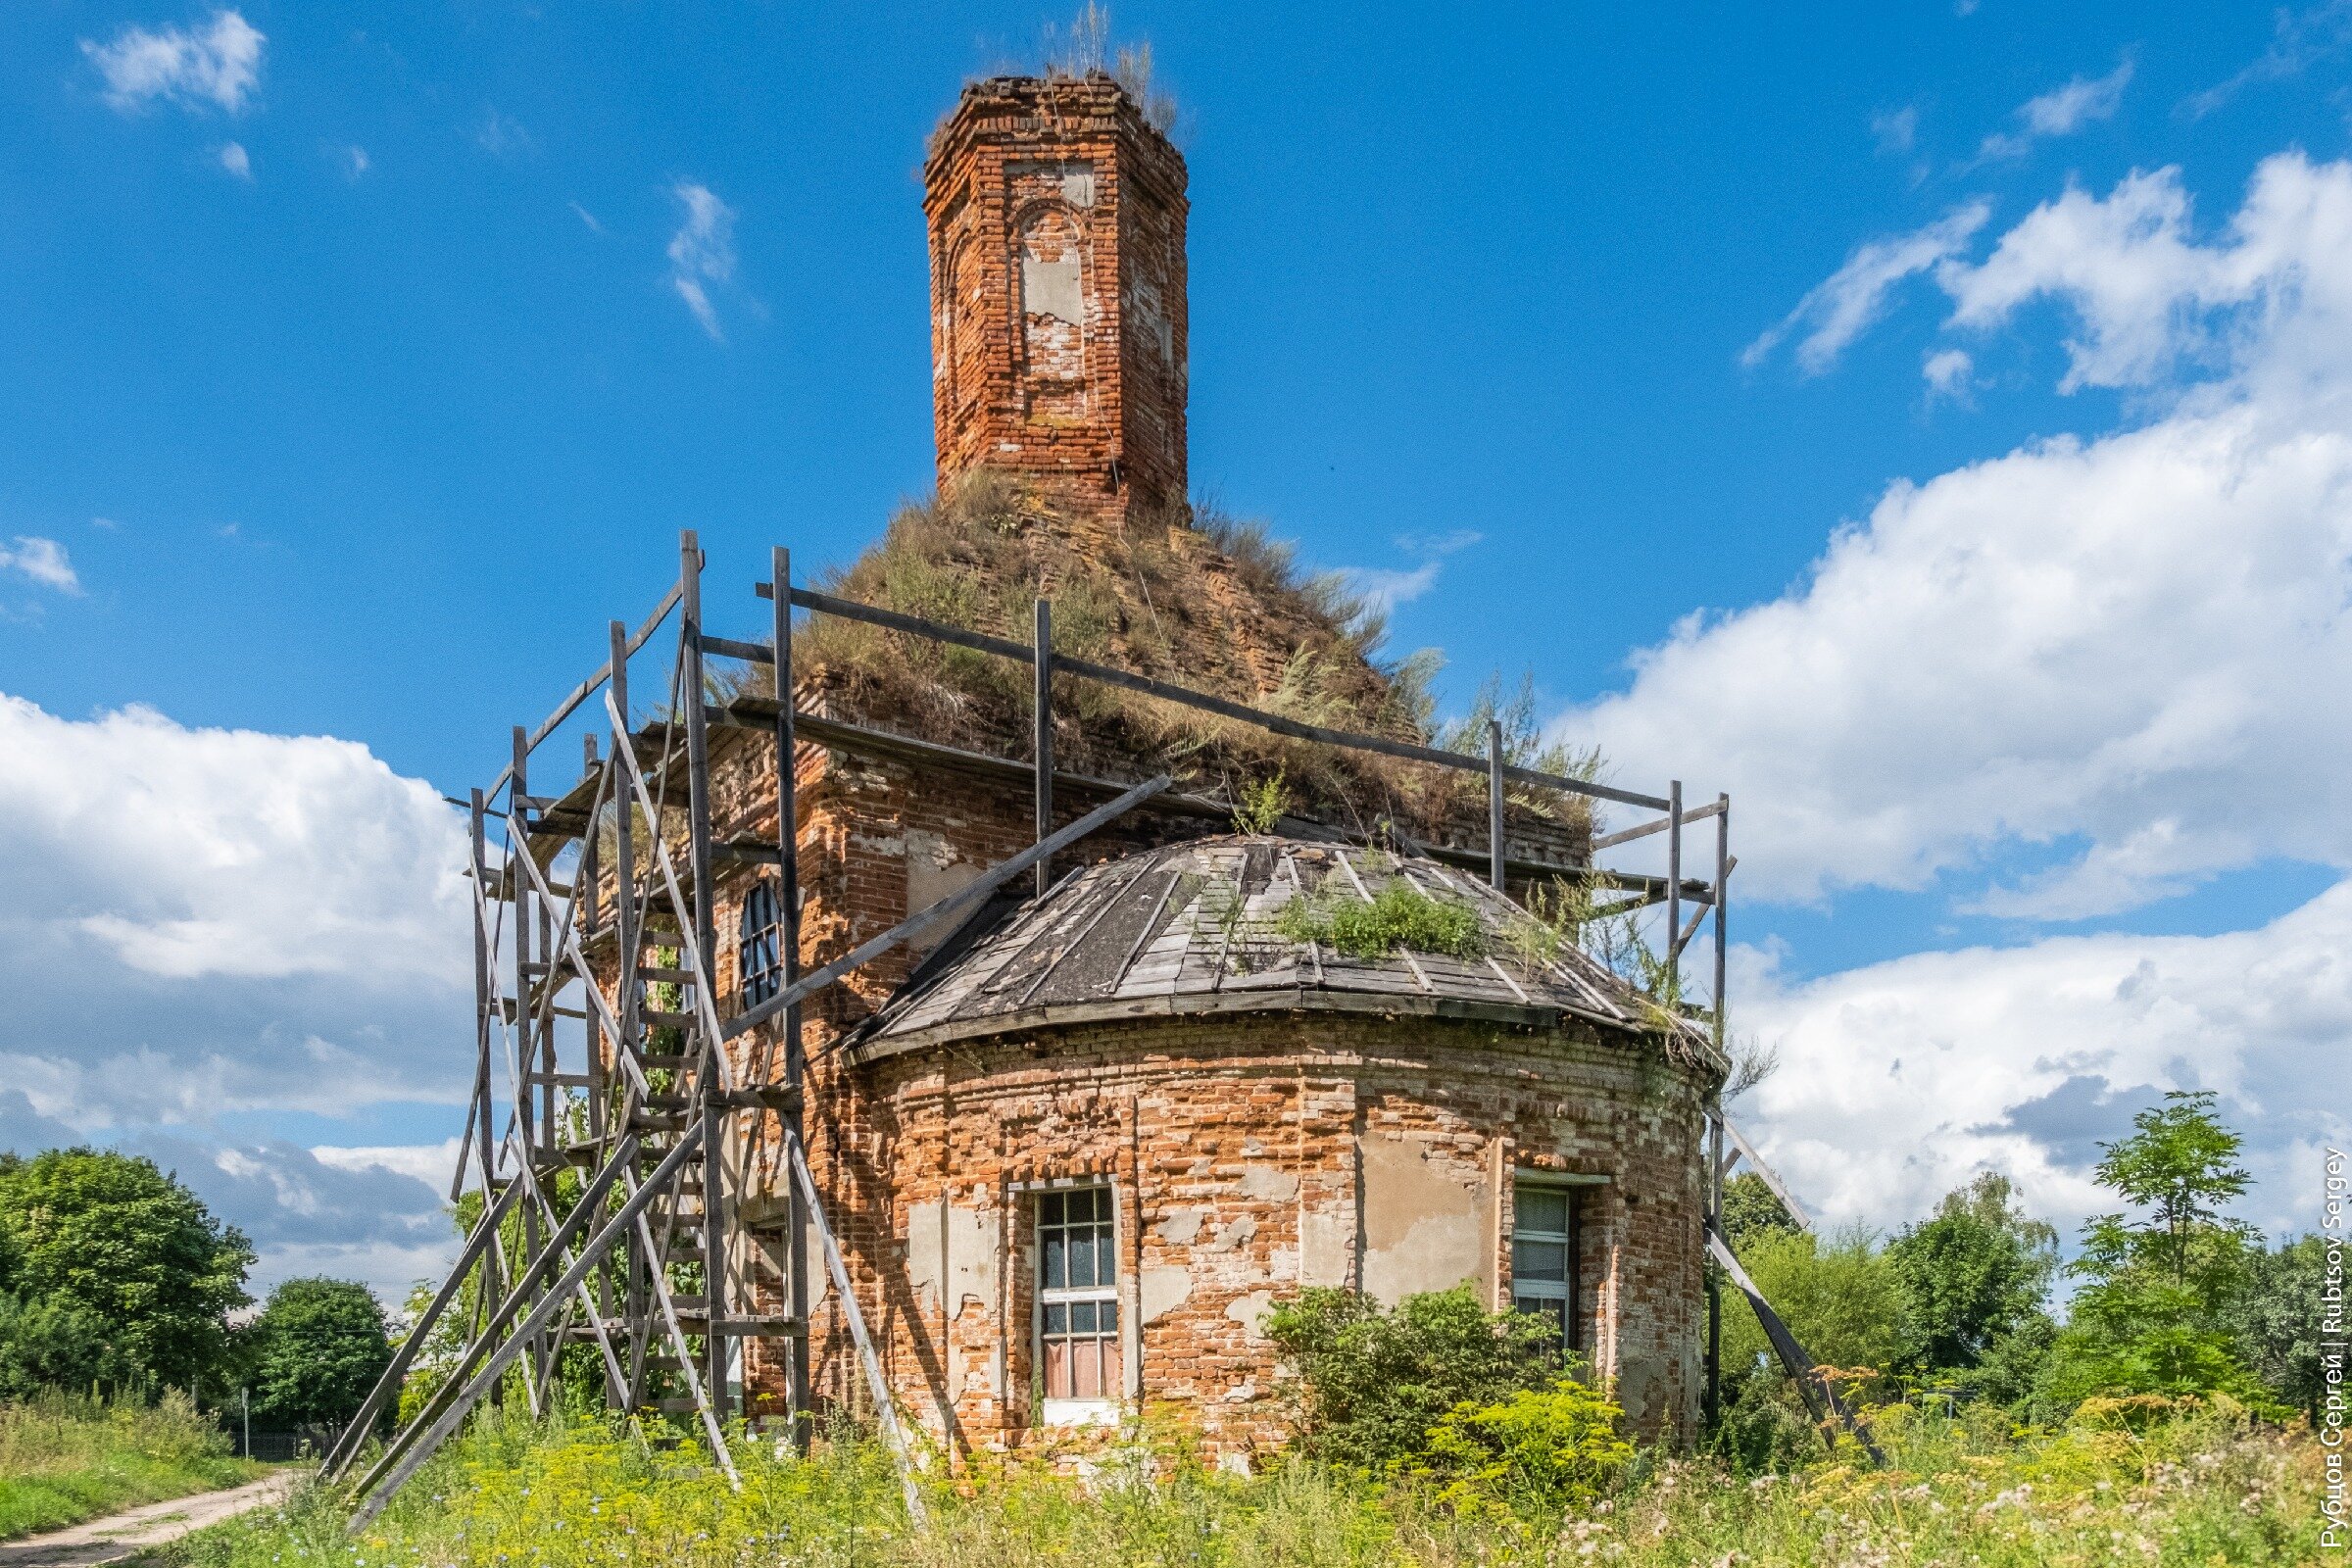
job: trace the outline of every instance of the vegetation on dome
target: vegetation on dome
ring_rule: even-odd
[[[1461,719],[1441,721],[1430,683],[1444,662],[1435,650],[1390,657],[1385,619],[1333,574],[1311,574],[1263,527],[1202,507],[1187,514],[1124,519],[1074,514],[1003,474],[972,474],[942,497],[905,506],[873,547],[817,581],[826,593],[1026,643],[1039,596],[1052,600],[1055,653],[1121,667],[1306,723],[1484,756],[1489,718],[1503,722],[1507,760],[1567,776],[1592,777],[1598,760],[1542,740],[1531,683],[1512,693],[1491,680]],[[1374,836],[1396,833],[1409,841],[1469,821],[1483,837],[1486,782],[1476,774],[1294,740],[1195,709],[1080,679],[1056,686],[1055,752],[1061,767],[1111,775],[1169,769],[1186,787],[1235,802],[1279,773],[1287,808]],[[794,634],[800,700],[820,711],[976,750],[1014,755],[1028,745],[1031,672],[1003,659],[837,617],[815,615]],[[1512,808],[1583,832],[1591,822],[1584,797],[1513,788]]]
[[[1283,906],[1275,921],[1276,932],[1293,943],[1321,943],[1350,956],[1375,960],[1398,949],[1476,959],[1485,953],[1485,937],[1475,910],[1462,900],[1434,897],[1401,880],[1392,881],[1370,900],[1339,892],[1328,879],[1315,895],[1295,897]]]

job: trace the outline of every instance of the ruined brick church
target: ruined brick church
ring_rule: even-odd
[[[1649,1437],[1693,1433],[1701,1395],[1703,1112],[1723,1074],[1711,1045],[1574,949],[1531,940],[1520,906],[1487,883],[1486,801],[1400,814],[1349,807],[1346,780],[1289,803],[1267,832],[1236,833],[1231,790],[1203,775],[1080,844],[1040,891],[1024,882],[926,944],[890,955],[808,1005],[808,1159],[899,1406],[955,1451],[1035,1446],[1151,1406],[1174,1410],[1214,1452],[1245,1457],[1285,1438],[1280,1367],[1260,1325],[1269,1306],[1305,1286],[1355,1287],[1384,1300],[1467,1284],[1489,1306],[1541,1313]],[[1180,153],[1113,80],[1100,75],[977,82],[934,133],[925,169],[940,506],[906,526],[926,540],[921,592],[982,607],[1005,602],[991,564],[1015,547],[1040,564],[1020,593],[1090,605],[1086,634],[1137,665],[1167,659],[1235,701],[1271,705],[1311,666],[1318,693],[1373,723],[1392,677],[1289,589],[1197,525],[1187,505],[1187,171]],[[860,673],[817,644],[795,664],[801,964],[821,966],[1030,845],[1038,830],[1017,730],[990,743],[987,704],[939,674]],[[776,832],[773,760],[758,742],[775,698],[753,690],[726,697],[710,759],[716,831],[747,843]],[[717,965],[737,1009],[775,987],[780,896],[774,869],[745,858],[719,868]],[[1168,736],[1096,735],[1073,704],[1053,808],[1067,822],[1166,762]],[[1451,912],[1456,941],[1353,954],[1287,911],[1371,904],[1398,885]],[[1519,894],[1589,859],[1590,818],[1515,808],[1505,886]],[[854,1404],[862,1397],[837,1302],[813,1298],[809,1349],[819,1395]],[[780,1342],[758,1342],[742,1373],[753,1413],[781,1400]],[[1125,561],[1179,561],[1200,592],[1171,607]],[[873,598],[915,593],[904,549],[867,572]],[[989,486],[984,514],[948,504]],[[769,1059],[747,1036],[740,1068]]]

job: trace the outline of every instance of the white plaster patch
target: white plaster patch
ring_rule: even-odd
[[[1262,1341],[1265,1337],[1259,1325],[1261,1319],[1272,1306],[1273,1293],[1266,1290],[1256,1290],[1239,1297],[1230,1301],[1226,1309],[1227,1318],[1243,1325],[1250,1341]]]
[[[1296,1199],[1300,1181],[1296,1173],[1267,1165],[1253,1164],[1245,1167],[1240,1182],[1240,1194],[1246,1198],[1273,1201],[1286,1202]]]
[[[1191,1270],[1178,1266],[1157,1265],[1143,1267],[1139,1276],[1140,1311],[1144,1323],[1155,1322],[1172,1312],[1189,1298],[1192,1281]]]

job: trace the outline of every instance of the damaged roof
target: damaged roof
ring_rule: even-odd
[[[1176,844],[1076,870],[1040,898],[999,904],[977,915],[927,959],[893,998],[845,1042],[856,1059],[870,1060],[925,1046],[1052,1025],[1187,1013],[1311,1010],[1476,1019],[1544,1027],[1575,1020],[1667,1040],[1670,1051],[1720,1065],[1705,1028],[1677,1019],[1571,944],[1555,939],[1502,893],[1434,860],[1328,843],[1236,835]],[[1373,956],[1344,952],[1325,933],[1349,904],[1367,907],[1397,883],[1441,906],[1456,935],[1451,953],[1420,951],[1396,943]]]

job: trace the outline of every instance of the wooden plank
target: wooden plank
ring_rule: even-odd
[[[1720,1118],[1725,1131],[1740,1154],[1745,1158],[1801,1229],[1812,1231],[1815,1227],[1812,1219],[1778,1174],[1759,1154],[1752,1144],[1727,1116]]]
[[[1590,848],[1594,852],[1656,834],[1666,829],[1670,818],[1660,817],[1628,829],[1594,838]],[[1687,826],[1717,815],[1727,808],[1729,797],[1722,797],[1718,802],[1683,812],[1681,820]]]
[[[624,633],[625,640],[617,650],[615,659],[610,660],[563,700],[549,717],[530,733],[525,750],[533,750],[558,728],[575,710],[609,680],[616,663],[643,647],[681,599],[680,587],[674,586],[634,633]],[[493,798],[511,777],[511,768],[502,771],[483,792]]]

